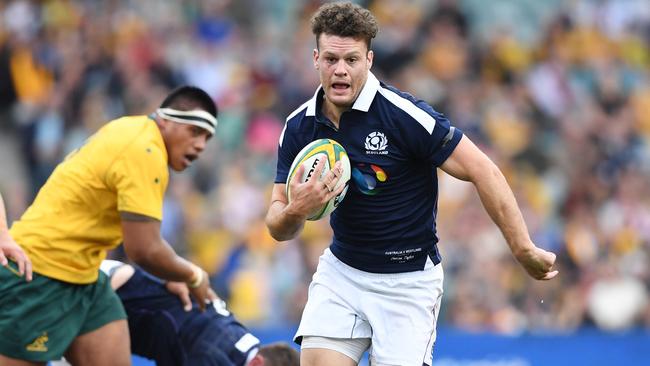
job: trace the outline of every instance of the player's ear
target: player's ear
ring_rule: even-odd
[[[369,50],[367,54],[368,71],[371,67],[373,62],[374,56],[374,52],[371,50]]]
[[[315,69],[317,70],[319,69],[318,60],[319,56],[318,49],[314,49],[313,52],[313,61]]]
[[[156,123],[161,131],[166,131],[168,128],[169,121],[161,117],[158,117],[155,119]]]
[[[260,355],[259,353],[255,355],[248,364],[247,366],[264,366],[265,364],[265,360],[262,355]]]

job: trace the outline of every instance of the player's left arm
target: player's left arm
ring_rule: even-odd
[[[14,241],[9,232],[8,228],[4,203],[1,194],[0,197],[0,264],[3,266],[9,266],[8,258],[16,262],[20,276],[25,275],[25,277],[28,282],[32,280],[32,265],[30,260],[21,247]]]
[[[467,136],[463,136],[461,140],[452,153],[440,167],[445,172],[459,179],[471,182],[476,188],[482,203],[489,215],[499,228],[504,236],[513,254],[530,275],[539,280],[549,280],[557,275],[558,271],[552,269],[557,255],[537,247],[532,241],[526,225],[513,193],[501,171]]]

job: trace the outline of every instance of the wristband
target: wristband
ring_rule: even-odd
[[[202,269],[198,266],[194,264],[192,264],[193,275],[192,276],[192,280],[187,283],[188,287],[193,288],[198,288],[201,284],[203,281],[204,273]]]

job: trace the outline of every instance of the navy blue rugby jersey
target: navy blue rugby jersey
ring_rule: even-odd
[[[162,281],[137,267],[132,277],[116,291],[122,302],[128,317],[128,323],[131,336],[131,347],[133,353],[156,361],[159,366],[185,365],[200,366],[245,366],[259,349],[260,341],[228,311],[223,302],[215,301],[202,312],[198,310],[196,302],[192,311],[186,312],[177,296],[169,292]],[[110,276],[122,263],[114,261],[102,261],[102,270]]]
[[[462,131],[451,126],[448,120],[426,103],[381,82],[370,72],[367,81],[352,108],[342,114],[338,129],[321,112],[324,91],[319,87],[313,97],[288,116],[280,138],[275,183],[284,184],[294,158],[302,148],[315,139],[324,138],[334,139],[345,148],[349,156],[352,168],[350,186],[344,200],[332,214],[330,220],[334,235],[330,249],[335,256],[348,265],[361,270],[378,273],[393,273],[422,270],[428,256],[436,265],[441,259],[437,248],[436,223],[438,189],[437,169],[450,155],[462,138]]]

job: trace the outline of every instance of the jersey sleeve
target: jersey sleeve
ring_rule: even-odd
[[[287,124],[281,135],[278,150],[278,157],[275,182],[277,184],[285,184],[292,164],[295,157],[302,148],[301,142],[298,134],[292,131],[287,122]]]
[[[167,186],[169,175],[166,160],[162,151],[154,146],[142,146],[136,143],[125,150],[110,167],[107,174],[107,182],[109,187],[113,187],[117,193],[117,209],[121,212],[130,212],[162,220],[163,197]]]
[[[438,167],[444,163],[454,150],[463,136],[463,132],[459,129],[452,126],[447,118],[442,114],[437,112],[426,103],[421,101],[416,104],[427,113],[429,117],[426,121],[417,121],[412,127],[407,129],[408,139],[414,143],[411,146],[416,158],[431,162],[433,166]]]

